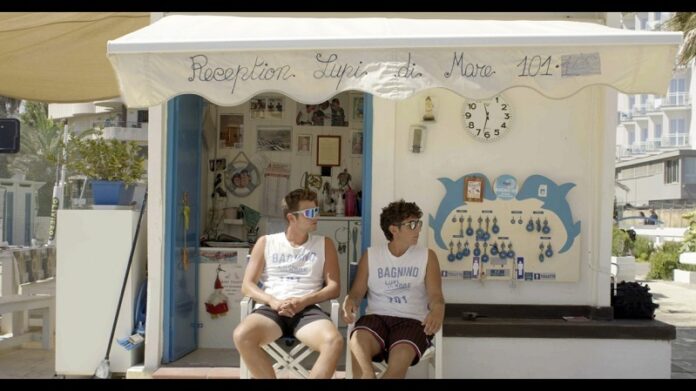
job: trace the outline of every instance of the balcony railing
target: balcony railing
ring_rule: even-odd
[[[107,128],[111,127],[132,128],[142,128],[142,123],[138,122],[130,121],[124,121],[107,120],[103,121],[97,121],[92,123],[93,128]]]
[[[689,134],[683,133],[678,133],[676,134],[672,134],[662,137],[661,142],[663,147],[690,147],[689,140]]]
[[[144,122],[122,121],[107,121],[92,122],[94,127],[102,129],[102,136],[106,139],[131,140],[134,141],[143,142],[147,141],[148,135],[148,123]]]
[[[662,107],[673,106],[686,106],[691,103],[690,94],[687,92],[679,92],[675,93],[669,93],[662,101]]]

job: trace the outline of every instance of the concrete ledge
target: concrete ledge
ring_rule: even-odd
[[[147,372],[145,369],[144,365],[137,365],[127,369],[126,374],[126,379],[152,379],[152,373]]]
[[[676,327],[656,320],[632,320],[627,319],[613,320],[607,315],[613,312],[611,307],[597,308],[586,306],[477,305],[468,304],[448,304],[443,329],[443,337],[531,338],[602,339],[629,339],[670,341],[676,339]],[[472,312],[476,313],[476,318],[461,316]],[[562,317],[573,317],[573,320],[566,320]]]
[[[696,284],[696,272],[688,271],[677,269],[673,270],[673,281],[676,282],[690,284]]]

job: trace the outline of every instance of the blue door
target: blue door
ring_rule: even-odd
[[[197,260],[200,232],[199,222],[200,207],[201,170],[200,163],[201,150],[203,99],[196,95],[184,95],[169,100],[167,108],[167,122],[165,196],[165,259],[164,282],[164,349],[162,362],[166,363],[177,360],[197,348],[197,283],[198,277]]]

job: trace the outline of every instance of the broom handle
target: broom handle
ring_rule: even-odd
[[[133,257],[138,238],[139,232],[141,225],[143,213],[146,205],[148,194],[147,188],[146,187],[135,233],[132,243],[128,262],[120,294],[115,316],[113,322],[105,356],[104,359],[108,361],[117,323],[125,290],[129,273],[133,259]]]

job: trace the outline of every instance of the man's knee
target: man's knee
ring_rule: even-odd
[[[322,347],[329,350],[342,350],[344,345],[344,339],[338,331],[334,327],[333,330],[325,332],[322,339],[321,344]]]
[[[246,323],[242,322],[235,329],[233,333],[233,339],[235,344],[238,348],[241,346],[251,346],[258,345],[260,340],[260,336],[258,331],[251,327]]]

